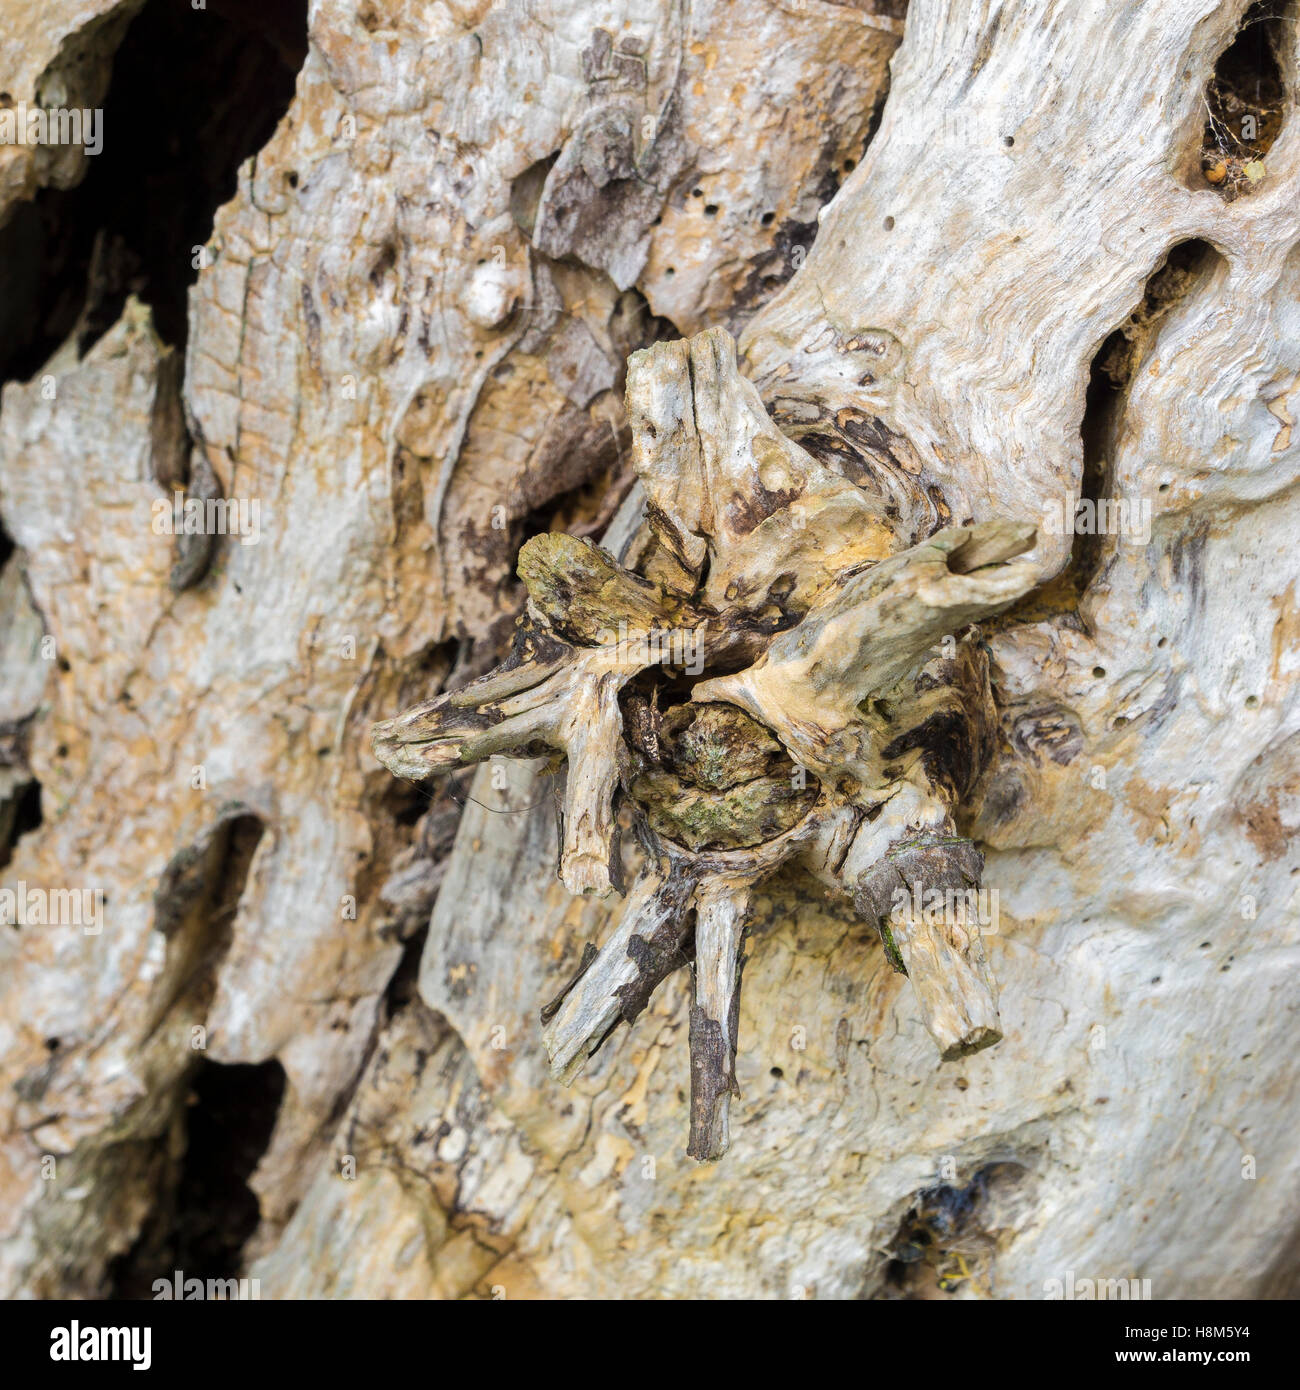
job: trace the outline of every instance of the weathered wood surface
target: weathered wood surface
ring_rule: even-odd
[[[1294,1291],[1294,1017],[1300,804],[1296,393],[1300,375],[1300,139],[1294,11],[1277,26],[1286,115],[1260,180],[1230,202],[1199,174],[1205,87],[1247,8],[1243,0],[912,2],[879,129],[862,152],[902,23],[839,5],[622,4],[426,6],[320,0],[294,105],[222,210],[192,294],[182,400],[224,496],[262,499],[261,541],[219,540],[205,580],[174,594],[171,543],[149,531],[150,503],[188,469],[169,440],[166,353],[136,307],[81,360],[71,351],[4,393],[0,413],[0,519],[18,547],[0,586],[6,708],[25,726],[17,782],[40,781],[42,824],[18,841],[0,884],[103,887],[102,934],[27,925],[0,943],[0,1281],[6,1291],[98,1293],[176,1179],[193,1067],[278,1060],[287,1078],[270,1142],[251,1179],[262,1221],[244,1252],[267,1295],[879,1296],[900,1224],[923,1193],[1000,1165],[999,1200],[980,1207],[988,1254],[960,1293],[1040,1298],[1052,1279],[1149,1277],[1154,1297]],[[844,475],[890,525],[860,540],[891,552],[947,526],[1012,519],[1036,525],[1039,592],[982,633],[998,698],[998,755],[952,829],[981,845],[998,921],[982,933],[1004,1038],[997,1046],[945,1063],[879,940],[818,884],[839,867],[849,828],[835,826],[753,894],[726,1161],[701,1170],[681,1150],[689,1099],[690,972],[670,976],[566,1090],[551,1080],[538,1012],[615,927],[617,902],[572,897],[558,881],[551,774],[497,760],[475,772],[418,964],[418,997],[392,983],[409,933],[412,847],[431,843],[368,750],[368,725],[496,663],[521,596],[510,575],[532,516],[599,535],[631,458],[620,393],[630,352],[719,324],[740,333],[741,363],[782,435]],[[31,102],[43,71],[114,4],[63,0],[12,10],[3,89]],[[1150,535],[1073,543],[1044,524],[1086,484],[1094,497],[1151,504]],[[872,827],[871,862],[918,824],[940,831],[947,805],[917,786]],[[5,199],[75,176],[76,156],[2,149]],[[1081,440],[1092,357],[1123,326],[1129,370]],[[1186,265],[1143,297],[1170,250]],[[834,181],[806,263],[788,278]],[[692,541],[660,573],[700,559]],[[34,613],[58,656],[32,643]]]

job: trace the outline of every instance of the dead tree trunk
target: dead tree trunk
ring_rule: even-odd
[[[1300,815],[1295,411],[1300,383],[1300,44],[1295,0],[1024,0],[696,1],[411,5],[325,0],[274,26],[234,0],[187,14],[65,0],[16,17],[2,86],[42,138],[0,143],[9,347],[0,422],[0,859],[0,1285],[6,1293],[149,1293],[156,1277],[251,1274],[265,1296],[1062,1296],[1067,1280],[1150,1280],[1150,1296],[1268,1296],[1294,1291],[1294,1229],[1279,1216],[1300,1175],[1289,1139]],[[180,85],[222,52],[283,107],[196,128],[204,159],[150,147],[123,80],[166,48]],[[71,109],[104,112],[100,153],[50,136]]]

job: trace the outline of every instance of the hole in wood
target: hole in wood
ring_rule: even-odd
[[[1276,0],[1258,0],[1248,9],[1232,43],[1220,57],[1205,93],[1206,119],[1201,138],[1200,173],[1193,186],[1212,187],[1229,203],[1259,187],[1267,179],[1267,156],[1282,129],[1285,113],[1285,87],[1277,58],[1287,23],[1294,19],[1294,6],[1280,6]]]

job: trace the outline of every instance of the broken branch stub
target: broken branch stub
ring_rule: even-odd
[[[576,1079],[591,1056],[620,1020],[631,1025],[663,979],[687,960],[683,950],[693,885],[685,874],[675,874],[663,879],[644,875],[629,893],[614,933],[558,1001],[548,1007],[543,1034],[553,1075],[566,1084]]]
[[[626,405],[633,436],[633,464],[645,488],[647,519],[658,541],[688,575],[701,583],[699,599],[711,611],[739,616],[802,614],[814,595],[847,570],[879,561],[905,544],[862,489],[835,473],[786,436],[771,421],[754,386],[739,373],[734,340],[723,329],[712,329],[686,340],[652,345],[629,358]]]
[[[743,879],[715,875],[704,881],[696,891],[695,996],[690,1013],[691,1092],[688,1155],[704,1162],[724,1156],[729,1144],[729,1108],[731,1095],[739,1095],[735,1072],[741,972],[743,968],[742,945],[751,885]]]
[[[908,974],[921,1015],[946,1059],[989,1045],[1001,1036],[993,987],[976,922],[958,909],[980,880],[982,856],[954,831],[953,814],[991,756],[996,718],[987,665],[970,625],[1009,606],[1036,582],[1034,527],[1008,519],[946,529],[919,541],[899,532],[879,492],[850,481],[781,433],[737,367],[734,341],[716,328],[685,341],[658,344],[630,358],[626,390],[635,468],[645,493],[645,527],[625,566],[590,542],[560,535],[534,537],[519,554],[529,604],[510,659],[496,672],[375,727],[375,755],[397,774],[420,779],[494,755],[525,756],[553,748],[568,758],[559,875],[572,892],[608,892],[617,865],[616,802],[627,804],[647,855],[612,934],[543,1013],[543,1034],[554,1076],[569,1084],[620,1022],[632,1023],[665,977],[692,958],[690,1155],[705,1162],[726,1153],[734,1094],[746,910],[756,883],[788,860],[799,859],[879,929],[891,962]]]
[[[1013,560],[1033,545],[1035,530],[1030,526],[993,522],[970,528],[951,528],[880,564],[842,576],[811,607],[801,624],[774,636],[764,656],[743,672],[701,683],[693,692],[693,700],[731,700],[768,725],[806,766],[825,771],[834,770],[843,745],[837,737],[859,721],[859,706],[869,695],[896,685],[944,636],[1008,606],[1032,587],[1036,571],[1030,562]],[[979,557],[978,568],[954,571],[951,561],[973,553]]]
[[[861,918],[878,929],[891,967],[908,977],[922,1020],[946,1061],[997,1043],[1002,1036],[993,979],[985,958],[979,919],[983,856],[971,841],[956,834],[949,813],[947,788],[928,779],[919,763],[872,820],[863,820],[850,806],[827,818],[802,854],[803,864],[823,883],[850,898]]]
[[[566,753],[568,765],[559,874],[574,893],[607,893],[614,837],[613,801],[623,734],[618,696],[626,681],[657,659],[651,636],[661,626],[703,627],[701,618],[655,584],[622,568],[590,542],[562,535],[534,537],[521,551],[518,570],[529,594],[528,625],[510,663],[462,690],[442,697],[375,726],[371,737],[377,758],[398,775],[417,780],[499,754],[522,756],[546,746]]]
[[[876,919],[894,965],[909,977],[925,1025],[946,1061],[974,1053],[999,1041],[1002,1035],[994,985],[981,941],[977,895],[984,859],[970,840],[931,832],[900,843],[858,880],[854,892],[855,905],[866,920]]]

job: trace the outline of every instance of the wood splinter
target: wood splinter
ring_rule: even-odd
[[[691,1079],[689,1157],[708,1162],[722,1157],[728,1149],[730,1098],[740,1094],[735,1072],[741,975],[744,961],[742,947],[750,888],[743,880],[715,877],[703,882],[696,892],[695,995],[690,1014],[689,1036]]]

